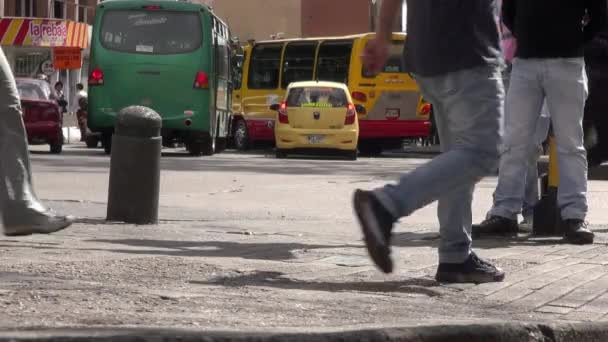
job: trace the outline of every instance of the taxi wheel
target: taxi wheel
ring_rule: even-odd
[[[287,157],[287,152],[285,150],[277,149],[276,148],[275,154],[277,159],[283,159]]]
[[[62,143],[58,143],[56,144],[50,144],[50,153],[55,154],[59,154],[62,152],[62,148],[63,144]]]
[[[356,161],[358,157],[358,151],[356,150],[352,151],[347,152],[347,157],[349,160]]]

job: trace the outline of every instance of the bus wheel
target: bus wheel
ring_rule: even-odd
[[[234,135],[234,145],[237,150],[244,151],[248,149],[250,145],[247,126],[245,120],[238,120],[235,126]]]
[[[109,155],[110,153],[111,155],[112,139],[112,134],[104,134],[102,138],[102,145],[103,143],[104,152]]]
[[[359,148],[360,153],[365,156],[377,156],[382,154],[382,146],[378,144],[370,143],[360,143],[358,148]]]
[[[85,140],[87,148],[96,148],[99,144],[98,137],[92,134],[86,136]]]
[[[205,141],[201,144],[202,150],[201,148],[202,155],[207,156],[212,156],[215,152],[216,154],[216,144],[217,140],[216,137],[211,137]]]
[[[228,141],[228,138],[224,137],[222,138],[217,138],[216,141],[216,146],[215,150],[216,153],[220,153],[226,150]]]

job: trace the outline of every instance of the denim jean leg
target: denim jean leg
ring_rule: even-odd
[[[463,262],[470,252],[470,239],[471,193],[475,184],[485,176],[490,174],[496,166],[502,119],[504,91],[499,68],[490,66],[452,73],[439,77],[416,77],[418,83],[424,96],[440,110],[436,113],[443,153],[424,165],[409,173],[402,176],[397,185],[390,184],[375,191],[376,197],[397,217],[406,216],[436,200],[441,199],[439,218],[442,241],[439,252],[441,261],[456,263]]]
[[[547,95],[547,101],[552,121],[557,148],[559,172],[558,203],[563,219],[585,219],[588,211],[587,200],[587,167],[586,150],[584,146],[584,136],[582,124],[585,102],[588,94],[584,60],[580,58],[567,58],[565,59],[552,59],[547,61],[547,73],[545,77],[545,87]]]
[[[2,205],[3,220],[5,224],[15,224],[23,220],[30,210],[41,211],[45,210],[38,200],[32,188],[28,145],[22,115],[21,107],[17,89],[9,64],[2,50],[0,48],[0,172],[2,183],[0,187],[0,198]]]
[[[536,147],[534,139],[534,135],[544,99],[544,94],[539,77],[543,65],[537,60],[527,60],[515,59],[513,65],[508,93],[505,105],[505,133],[500,162],[498,184],[496,189],[494,205],[488,215],[504,217],[515,220],[522,209],[530,157]]]

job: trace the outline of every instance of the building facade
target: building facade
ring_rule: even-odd
[[[342,35],[375,31],[375,18],[382,0],[240,0],[196,0],[210,5],[219,16],[225,20],[230,27],[233,35],[243,42],[251,39],[260,40],[266,40],[276,38],[291,38]],[[395,30],[401,30],[401,17],[396,22]]]
[[[69,101],[76,92],[75,85],[80,82],[86,85],[90,37],[98,0],[0,0],[0,43],[14,73],[18,77],[39,77],[44,74],[52,84],[60,80],[64,85],[66,95]],[[67,57],[72,59],[79,56],[80,63],[70,65],[59,63],[59,59]]]

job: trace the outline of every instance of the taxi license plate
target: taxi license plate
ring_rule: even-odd
[[[317,144],[321,143],[324,139],[324,136],[322,135],[309,135],[308,138],[308,142],[312,144]]]
[[[386,109],[385,116],[388,119],[398,119],[400,116],[400,109]]]

